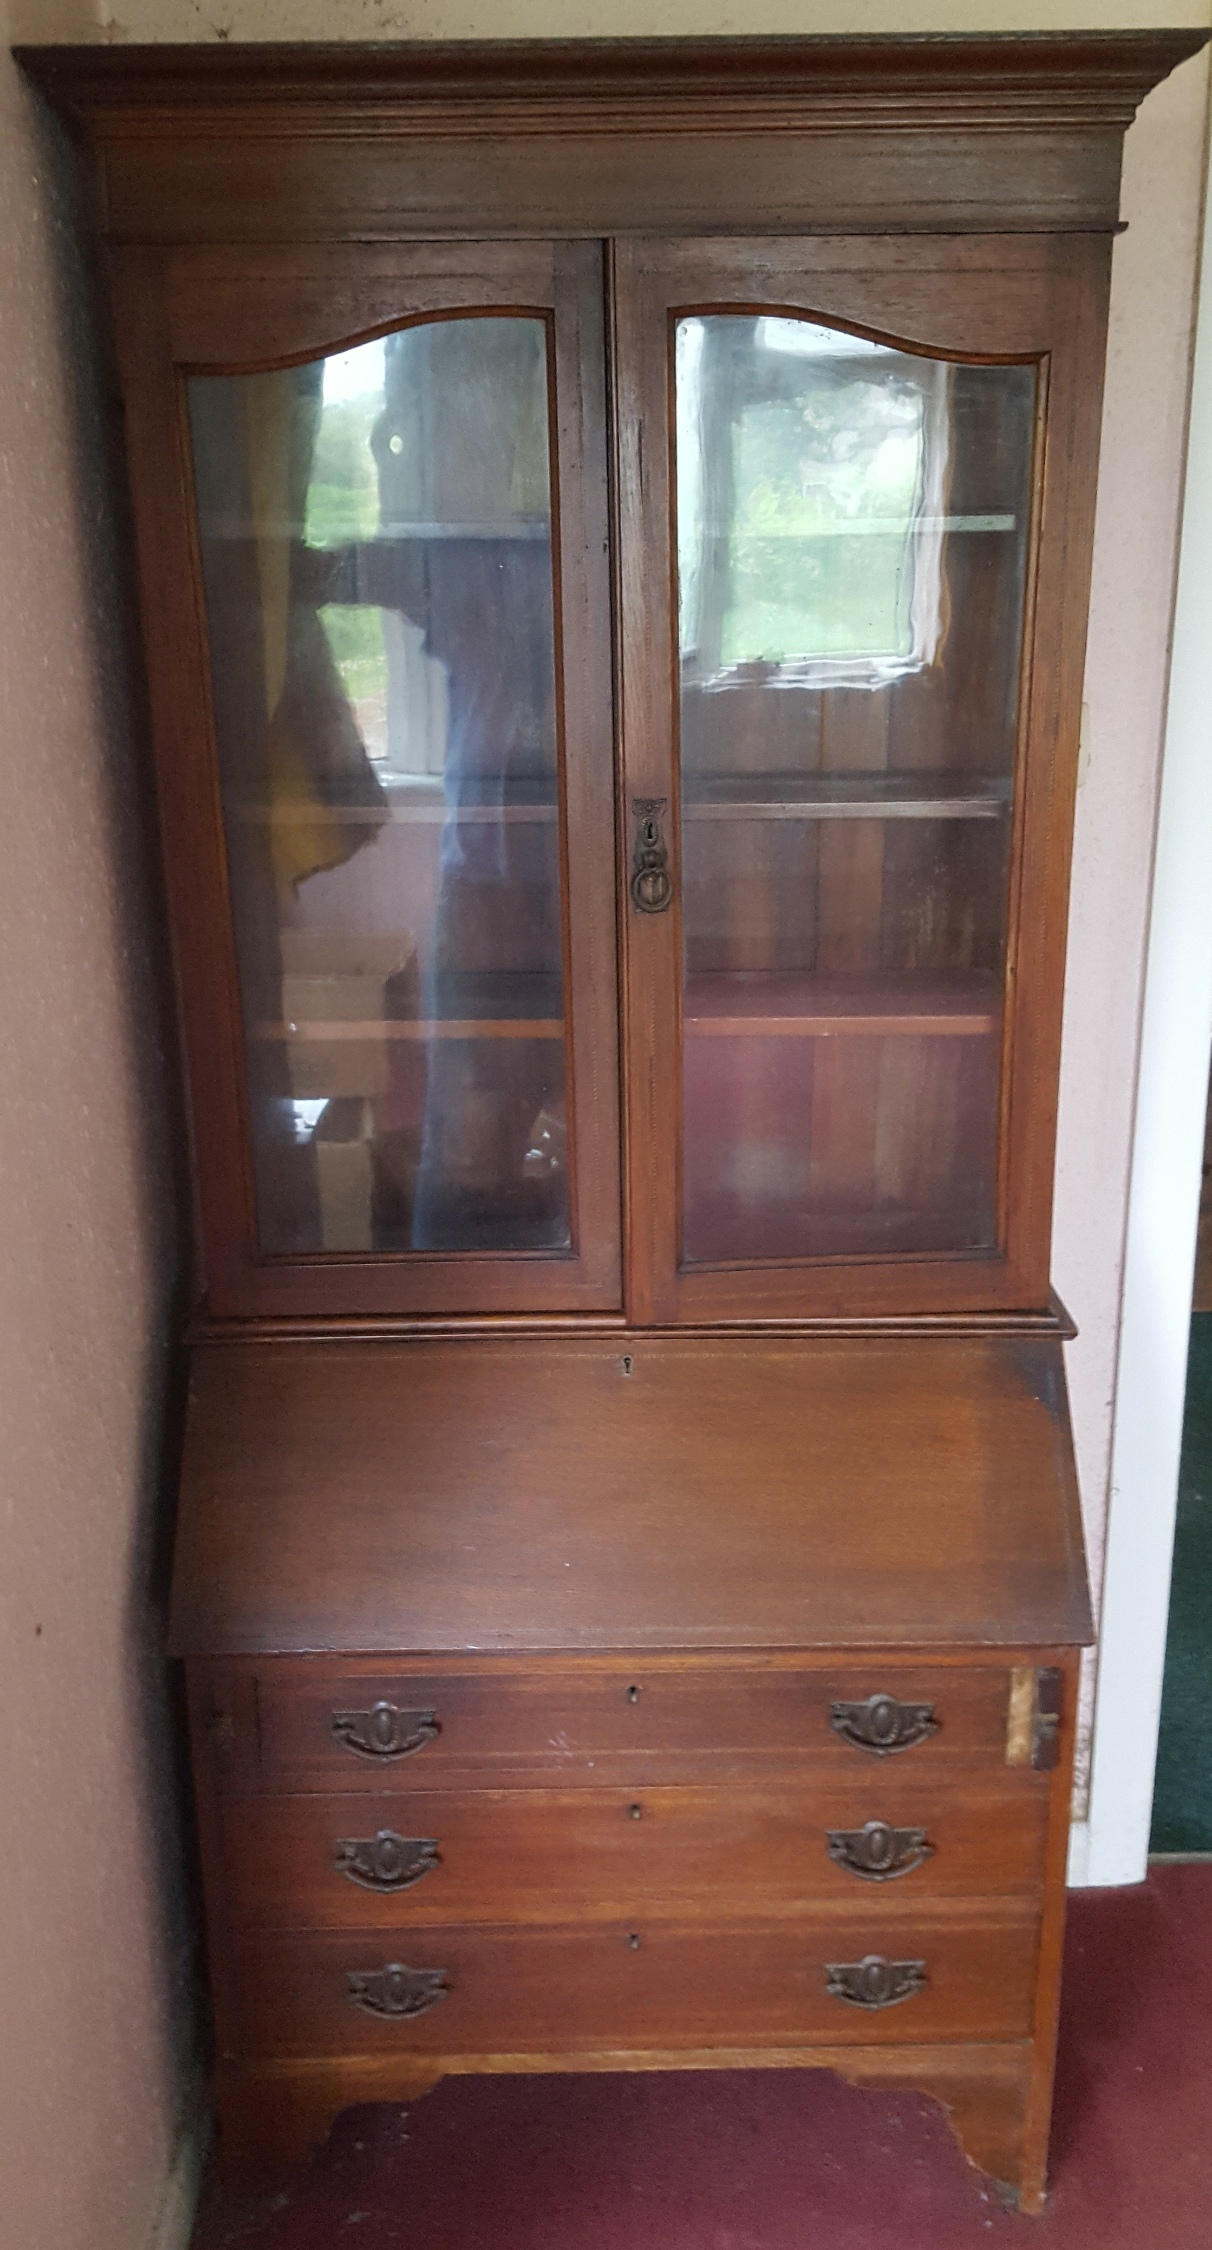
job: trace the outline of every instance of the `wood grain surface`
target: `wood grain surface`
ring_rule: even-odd
[[[1043,2199],[1060,1964],[1078,1644],[1091,1636],[1071,1435],[1048,1258],[1067,896],[1109,268],[1124,130],[1144,93],[1205,39],[1197,31],[964,38],[24,49],[23,65],[90,144],[117,314],[163,826],[187,1048],[207,1303],[193,1353],[171,1631],[188,1659],[226,2176],[248,2185],[300,2157],[348,2101],[409,2098],[446,2071],[816,2065],[936,2094],[973,2158],[1035,2210]],[[554,335],[566,990],[574,1155],[574,1256],[266,1259],[257,1250],[241,1029],[183,394],[188,371],[279,367],[424,318],[493,307],[541,312]],[[712,1078],[745,1012],[684,987],[681,912],[642,917],[627,904],[636,798],[666,801],[677,863],[668,333],[685,307],[799,313],[964,365],[1030,364],[1036,401],[1019,712],[997,853],[991,816],[963,822],[974,915],[1005,896],[1006,947],[944,1042],[1001,1074],[984,1231],[936,1241],[715,1244],[708,1266],[684,1223],[683,1034],[693,1028],[702,1106],[727,1130]],[[929,836],[830,817],[817,855],[820,974],[876,979]],[[818,1032],[828,1156],[849,1193],[867,1114],[846,1097],[834,1016],[772,987],[762,1037],[788,1054]],[[1012,1667],[1058,1668],[1064,1682],[1054,1770],[1006,1764]],[[821,769],[832,787],[891,771],[888,728],[873,697],[822,711]],[[948,563],[948,598],[984,618],[953,697],[956,743],[982,740],[982,646],[1004,640],[973,543]],[[828,1857],[827,1834],[875,1820],[925,1830],[934,1855],[893,1884],[867,1884]],[[855,1749],[832,1729],[832,1704],[882,1694],[933,1705],[937,1731],[893,1758]],[[434,1841],[438,1862],[405,1892],[374,1894],[339,1872],[336,1846],[387,1830]],[[354,2005],[349,1976],[400,1962],[446,1973],[446,1994],[417,2017],[385,2020]],[[872,2012],[829,1993],[828,1966],[873,1954],[926,1964],[920,1992]],[[333,1720],[382,1700],[412,1714],[415,1749],[391,1762],[350,1749]],[[768,959],[722,948],[720,967],[790,968],[807,886],[786,886]],[[754,854],[734,821],[700,860],[744,878]],[[900,1014],[883,1004],[864,1021],[900,1035],[899,1085],[926,1084]],[[954,977],[993,958],[974,920],[971,948],[916,963]]]
[[[972,1915],[953,1903],[909,1916],[877,1905],[848,1916],[809,1916],[771,1929],[673,1928],[635,1918],[595,1929],[431,1927],[401,1937],[370,1928],[333,1933],[259,1935],[235,1943],[230,1957],[231,1991],[222,2019],[247,2055],[398,2052],[421,2054],[489,2046],[507,2030],[511,2044],[569,2050],[652,2043],[668,2046],[804,2044],[829,2038],[841,2044],[890,2042],[946,2038],[1018,2038],[1029,2031],[1038,1925],[1030,1908],[984,1902]],[[450,1989],[429,2011],[401,2019],[379,2018],[352,2004],[347,1977],[396,1962],[446,1971]],[[874,2012],[833,1997],[826,1988],[829,1963],[860,1961],[871,1953],[926,1962],[926,1984],[907,2001]]]
[[[233,1925],[275,1929],[372,1928],[403,1933],[435,1923],[601,1923],[639,1914],[665,1921],[761,1921],[797,1916],[811,1902],[853,1915],[861,1902],[895,1915],[936,1897],[1034,1896],[1041,1876],[1048,1792],[1013,1775],[975,1780],[949,1790],[889,1771],[804,1791],[791,1788],[623,1788],[224,1799],[220,1819]],[[875,1883],[829,1857],[829,1833],[858,1830],[871,1819],[924,1830],[932,1854],[909,1872]],[[373,1839],[380,1830],[437,1844],[438,1864],[404,1889],[378,1892],[348,1877],[337,1863],[340,1842]]]
[[[112,239],[129,241],[413,239],[475,232],[489,210],[493,234],[607,235],[631,231],[1068,231],[1116,226],[1122,133],[1146,91],[1204,40],[1199,30],[1051,36],[471,42],[465,44],[22,48],[23,67],[91,138],[102,163],[101,223]]]
[[[177,1653],[863,1647],[867,1649],[1073,1644],[1089,1633],[1077,1497],[1059,1346],[1042,1341],[749,1342],[631,1337],[619,1340],[203,1345],[194,1356],[185,1450],[172,1631]]]
[[[717,1651],[707,1656],[580,1657],[548,1660],[464,1658],[457,1672],[444,1660],[391,1666],[376,1658],[190,1658],[188,1673],[198,1764],[219,1791],[289,1793],[526,1788],[541,1783],[605,1788],[637,1782],[783,1780],[797,1784],[825,1773],[842,1780],[904,1769],[928,1784],[959,1769],[998,1769],[1007,1763],[1010,1664],[867,1662],[768,1654],[760,1660]],[[830,1722],[834,1702],[863,1702],[880,1693],[932,1709],[935,1729],[892,1757],[874,1754],[846,1741]],[[360,1754],[334,1733],[335,1713],[370,1710],[379,1701],[432,1715],[437,1731],[416,1750],[389,1759]]]

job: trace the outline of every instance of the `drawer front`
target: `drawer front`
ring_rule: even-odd
[[[462,1921],[527,1924],[614,1920],[642,1913],[672,1919],[766,1919],[797,1914],[817,1900],[853,1906],[863,1897],[1032,1896],[1042,1881],[1046,1802],[1019,1778],[925,1786],[908,1773],[878,1772],[862,1779],[823,1777],[809,1787],[759,1791],[680,1788],[369,1794],[225,1798],[220,1814],[231,1917],[237,1924],[270,1928],[409,1928]]]
[[[1006,1757],[1011,1675],[1008,1664],[937,1668],[880,1664],[811,1666],[800,1663],[745,1665],[709,1660],[667,1664],[593,1660],[517,1669],[505,1664],[478,1670],[382,1667],[283,1657],[247,1668],[193,1666],[198,1740],[221,1787],[329,1791],[519,1785],[567,1776],[579,1785],[618,1785],[645,1760],[651,1781],[702,1778],[738,1777],[805,1762],[857,1775],[904,1768],[924,1775],[966,1763],[1001,1767]]]
[[[563,2054],[634,2049],[745,2048],[1026,2038],[1031,2029],[1037,1924],[1027,1915],[977,1921],[873,1914],[809,1917],[771,1929],[707,1930],[647,1926],[642,1920],[589,1930],[438,1927],[409,1931],[406,1945],[389,1946],[382,1931],[247,1937],[229,1955],[222,2029],[227,2050],[246,2056],[401,2052],[409,2054]],[[850,1990],[878,2004],[858,2004]]]

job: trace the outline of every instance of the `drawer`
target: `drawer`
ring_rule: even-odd
[[[1033,1916],[1008,1914],[995,1920],[988,1911],[981,1919],[880,1914],[805,1917],[770,1929],[687,1929],[633,1922],[590,1929],[417,1928],[395,1947],[377,1930],[246,1937],[229,1956],[223,2044],[242,2056],[399,2052],[422,2054],[526,2054],[889,2043],[1026,2038],[1031,2029],[1037,1930]],[[909,1995],[893,2004],[868,2006],[842,1994],[847,1985],[878,1997],[903,1985]]]
[[[226,1797],[220,1818],[231,1917],[239,1924],[272,1928],[407,1928],[464,1921],[529,1924],[612,1920],[643,1913],[667,1919],[768,1919],[798,1914],[808,1902],[883,1896],[1033,1895],[1042,1879],[1047,1802],[1018,1776],[931,1786],[910,1774],[877,1772],[859,1779],[823,1777],[811,1785],[771,1790],[668,1788],[572,1790]]]
[[[1002,1767],[1006,1756],[1011,1674],[1008,1664],[953,1667],[788,1662],[568,1660],[516,1668],[509,1662],[462,1669],[281,1658],[250,1665],[191,1665],[199,1745],[221,1787],[381,1792],[386,1787],[504,1786],[568,1776],[581,1785],[624,1785],[646,1760],[651,1781],[693,1779],[695,1760],[704,1781],[808,1762],[857,1774],[903,1767],[925,1774],[965,1763]],[[836,1706],[845,1706],[847,1735],[833,1725]]]

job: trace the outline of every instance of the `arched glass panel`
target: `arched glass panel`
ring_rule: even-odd
[[[558,747],[556,712],[547,324],[536,316],[438,319],[280,373],[191,379],[189,405],[245,1042],[260,1246],[269,1253],[554,1250],[569,1245]]]
[[[1011,830],[1036,399],[1034,367],[965,365],[919,355],[786,315],[720,313],[681,318],[675,333],[676,459],[683,929],[683,1262],[985,1250],[995,1243],[1000,1066]]]

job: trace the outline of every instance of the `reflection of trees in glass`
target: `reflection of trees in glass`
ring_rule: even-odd
[[[378,478],[370,440],[383,406],[381,386],[358,397],[324,399],[307,496],[305,535],[309,546],[329,548],[375,536],[379,527]],[[376,607],[352,605],[324,607],[322,622],[347,694],[356,706],[386,694],[386,668],[381,613]],[[373,753],[380,746],[372,740],[369,746]]]
[[[912,646],[910,525],[920,503],[923,471],[923,397],[919,388],[887,379],[816,382],[804,396],[802,362],[799,396],[747,405],[733,426],[735,513],[730,544],[732,599],[724,624],[721,659],[724,664],[822,655],[908,654]]]
[[[730,314],[684,319],[677,333],[677,464],[681,638],[686,673],[708,681],[748,663],[777,665],[788,679],[825,666],[833,680],[868,686],[931,661],[939,629],[939,565],[948,452],[946,367],[803,320]]]

